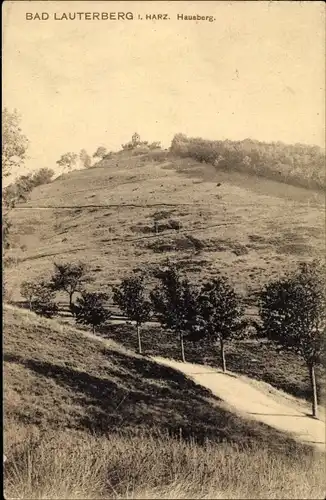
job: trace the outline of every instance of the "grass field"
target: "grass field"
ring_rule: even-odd
[[[4,450],[8,459],[5,470],[5,498],[104,498],[323,498],[324,457],[265,425],[244,419],[228,410],[222,402],[179,372],[136,355],[113,341],[100,341],[89,334],[53,320],[42,319],[26,311],[5,305],[4,316],[4,425],[5,437]]]
[[[275,453],[258,446],[249,449],[233,444],[218,445],[211,443],[200,445],[171,438],[166,435],[129,436],[114,434],[102,437],[68,431],[49,432],[43,436],[31,431],[15,449],[10,457],[5,476],[5,498],[78,500],[131,499],[293,499],[324,499],[324,477],[325,469],[323,456],[307,452],[289,454]]]
[[[13,300],[19,300],[19,286],[22,280],[51,272],[54,261],[81,260],[89,262],[95,281],[92,288],[99,289],[117,281],[134,267],[142,266],[148,269],[170,256],[194,282],[220,271],[227,274],[238,291],[248,298],[267,280],[278,275],[301,259],[308,259],[322,255],[324,248],[324,219],[322,195],[309,190],[235,172],[217,171],[214,167],[191,160],[174,157],[167,151],[136,156],[125,153],[103,161],[93,168],[75,171],[33,191],[30,201],[12,212],[14,247],[8,254],[13,265],[6,270],[8,293]],[[159,220],[158,235],[154,230],[154,216]],[[179,229],[170,229],[167,222],[172,219]]]

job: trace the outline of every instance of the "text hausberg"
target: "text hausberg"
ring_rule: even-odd
[[[215,21],[215,20],[214,16],[210,16],[206,15],[207,16],[201,15],[191,15],[177,14],[177,20],[186,21],[207,21],[211,22]]]

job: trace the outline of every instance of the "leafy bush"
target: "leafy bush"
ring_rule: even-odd
[[[243,307],[240,298],[235,292],[225,277],[220,276],[207,283],[203,284],[198,298],[200,337],[207,337],[213,341],[219,341],[220,345],[221,359],[222,368],[224,372],[226,371],[225,350],[225,342],[241,338],[242,333]]]
[[[80,297],[78,297],[75,305],[74,306],[74,311],[77,323],[80,323],[86,325],[91,325],[93,332],[95,332],[95,328],[103,323],[108,319],[110,315],[109,311],[105,310],[104,304],[108,299],[107,294],[98,292],[82,292]]]
[[[142,348],[140,330],[142,324],[149,320],[151,312],[151,303],[146,299],[144,281],[144,275],[133,272],[134,274],[124,279],[118,287],[114,287],[113,292],[113,297],[114,303],[118,305],[121,310],[127,315],[128,319],[135,321],[137,330],[138,348],[139,354],[142,354]]]
[[[184,236],[165,238],[159,238],[153,242],[149,242],[146,246],[150,249],[157,253],[173,251],[181,251],[192,250],[199,251],[203,248],[203,244],[195,238],[186,235]]]
[[[154,224],[153,231],[156,232],[162,232],[166,230],[180,230],[182,227],[182,223],[179,221],[174,219],[170,219],[166,221],[159,221],[156,219],[154,219]]]
[[[32,306],[33,300],[37,297],[37,293],[39,289],[40,285],[38,280],[26,280],[21,283],[20,292],[21,296],[27,300],[29,307],[30,310],[32,310]]]
[[[158,210],[154,212],[153,217],[156,221],[157,220],[165,219],[169,217],[176,211],[173,209],[171,210]]]
[[[134,147],[132,143],[133,142],[129,142],[125,144],[122,144],[121,146],[123,150],[132,150]]]
[[[14,207],[17,203],[26,202],[28,199],[30,194],[34,188],[40,185],[45,184],[51,182],[53,176],[55,172],[51,169],[46,168],[42,168],[38,170],[38,171],[19,176],[15,181],[3,189],[3,207],[8,210]]]
[[[31,173],[18,177],[15,182],[12,183],[5,187],[3,191],[3,204],[6,209],[10,209],[14,207],[18,203],[27,201],[28,197],[34,186],[33,182],[33,178]]]
[[[181,352],[181,359],[185,363],[184,339],[185,335],[192,335],[198,324],[198,314],[199,310],[197,304],[198,295],[195,289],[187,279],[182,279],[177,268],[173,265],[169,265],[166,269],[160,270],[156,273],[159,283],[151,293],[151,299],[154,311],[157,313],[158,319],[162,325],[172,331],[179,337]]]
[[[103,159],[108,153],[106,148],[102,146],[101,146],[97,148],[97,149],[93,155],[93,157]]]
[[[22,295],[28,298],[31,310],[40,315],[49,318],[53,317],[58,311],[58,305],[54,302],[55,296],[55,291],[51,289],[48,283],[44,280],[38,280],[40,281],[28,282],[23,282],[21,290]]]
[[[50,285],[54,291],[63,291],[67,293],[69,297],[69,306],[73,314],[73,297],[76,292],[83,292],[85,284],[90,282],[91,278],[88,273],[88,266],[81,262],[74,263],[67,262],[63,263],[54,263],[54,272],[52,276]]]
[[[154,142],[150,144],[149,145],[149,149],[153,150],[156,149],[161,149],[161,145],[160,141],[155,141],[157,142]]]
[[[34,188],[35,187],[41,185],[50,183],[55,173],[54,170],[47,168],[41,168],[33,174],[31,180]]]
[[[69,170],[76,164],[78,157],[77,153],[69,152],[62,155],[61,155],[60,159],[56,162],[59,166],[67,168]]]
[[[90,156],[85,149],[82,149],[79,154],[79,158],[84,168],[90,168],[92,165],[91,158]]]

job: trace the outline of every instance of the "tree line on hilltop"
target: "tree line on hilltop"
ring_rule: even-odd
[[[72,152],[64,153],[56,163],[60,166],[68,169],[68,171],[77,164],[78,160],[81,162],[82,167],[87,168],[93,167],[92,158],[85,149],[82,149],[79,154]],[[145,151],[148,150],[161,149],[161,145],[159,141],[149,143],[149,141],[141,141],[138,133],[134,133],[131,140],[125,144],[121,144],[122,150],[132,150],[141,148]],[[111,159],[115,153],[113,151],[109,151],[105,146],[99,146],[93,154],[93,158],[96,160],[100,160]]]
[[[250,335],[249,322],[245,316],[243,300],[236,292],[226,277],[220,275],[198,287],[181,275],[176,266],[169,263],[153,272],[157,284],[150,291],[146,285],[145,274],[138,271],[134,271],[113,288],[112,300],[131,322],[135,322],[137,338],[138,353],[142,354],[141,328],[148,320],[155,319],[167,330],[173,333],[179,345],[181,361],[186,362],[186,343],[205,339],[219,346],[220,356],[220,363],[225,373],[227,365],[226,350],[227,342],[236,342],[244,339]],[[325,267],[322,262],[314,261],[309,263],[301,263],[295,271],[267,284],[260,292],[259,299],[260,321],[255,324],[259,337],[264,337],[297,354],[305,361],[309,374],[313,398],[312,403],[312,414],[317,417],[318,411],[315,365],[320,364],[325,353],[324,345],[326,318]],[[109,298],[109,292],[95,292],[87,290],[87,286],[92,280],[87,266],[82,263],[55,263],[53,275],[49,278],[24,281],[21,286],[21,294],[27,301],[30,309],[40,315],[51,318],[58,313],[58,307],[55,301],[56,292],[63,291],[68,295],[70,311],[77,324],[87,325],[95,332],[98,327],[108,321],[112,315],[106,304]]]
[[[288,145],[281,142],[266,143],[250,139],[240,141],[222,140],[212,141],[199,138],[190,138],[180,133],[174,136],[171,145],[171,152],[179,156],[190,157],[198,161],[212,164],[218,169],[225,169],[245,172],[304,187],[316,189],[323,189],[325,185],[325,153],[320,147],[301,144]]]

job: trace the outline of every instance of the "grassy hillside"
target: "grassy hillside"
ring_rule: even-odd
[[[5,452],[8,458],[5,473],[5,488],[6,498],[204,498],[323,498],[323,457],[304,446],[294,442],[265,425],[245,420],[229,411],[222,402],[178,372],[131,353],[112,341],[103,343],[86,333],[55,321],[42,319],[29,312],[6,306],[4,312],[4,408]]]
[[[178,263],[189,277],[198,280],[221,271],[227,274],[237,289],[246,296],[250,295],[269,279],[300,260],[320,255],[324,250],[324,225],[323,198],[321,193],[243,173],[218,170],[211,165],[200,163],[193,159],[177,157],[166,151],[159,151],[134,155],[131,151],[115,155],[110,159],[101,161],[96,167],[72,172],[34,190],[28,203],[19,205],[12,213],[14,247],[8,254],[13,265],[7,271],[8,291],[14,301],[19,299],[19,286],[22,280],[52,271],[54,260],[84,260],[90,264],[95,281],[93,286],[94,290],[116,281],[136,266],[150,267],[169,257]],[[154,217],[158,220],[158,233],[154,232]]]
[[[106,345],[78,330],[49,320],[40,319],[32,313],[6,307],[4,321],[5,426],[10,426],[12,420],[38,426],[46,430],[68,428],[106,433],[115,430],[126,430],[135,432],[140,429],[155,428],[159,431],[168,431],[179,436],[193,437],[202,442],[206,437],[218,441],[225,440],[241,443],[250,443],[258,440],[268,446],[284,446],[287,442],[282,435],[262,425],[246,422],[231,413],[209,392],[186,378],[181,373],[160,365],[124,349],[113,342],[108,341]]]

